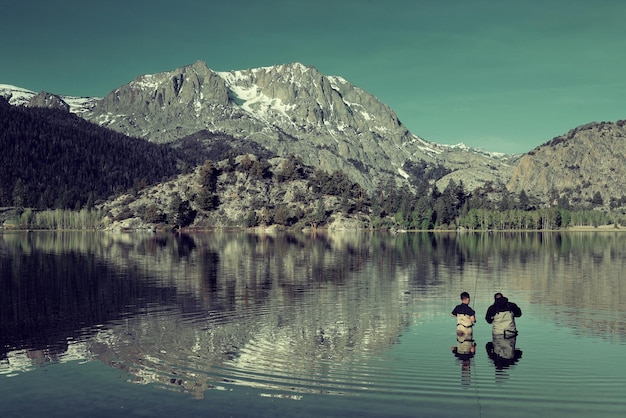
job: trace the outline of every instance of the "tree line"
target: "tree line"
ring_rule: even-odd
[[[288,227],[310,225],[321,227],[339,211],[349,216],[365,215],[369,222],[365,227],[378,229],[431,230],[461,229],[466,230],[551,230],[577,226],[624,225],[624,215],[589,209],[576,211],[559,207],[535,207],[523,192],[516,197],[505,195],[497,203],[489,198],[486,189],[477,189],[468,194],[463,184],[451,181],[441,193],[434,185],[427,194],[419,195],[406,185],[398,187],[392,179],[380,183],[377,189],[371,195],[340,170],[330,173],[305,166],[299,157],[291,156],[279,171],[272,172],[270,164],[261,159],[252,160],[246,155],[238,165],[233,164],[220,168],[211,161],[206,161],[198,170],[199,190],[190,201],[184,199],[174,191],[167,208],[159,208],[154,205],[143,208],[138,214],[131,211],[123,211],[114,221],[138,215],[146,222],[177,227],[185,227],[193,223],[199,211],[209,212],[219,210],[223,198],[218,189],[218,178],[227,170],[244,171],[253,179],[267,183],[268,189],[273,184],[282,184],[297,180],[306,180],[310,194],[296,198],[308,205],[309,210],[296,210],[284,203],[265,202],[249,208],[249,213],[239,226],[245,227],[278,224]],[[107,213],[97,208],[34,210],[29,208],[22,211],[12,221],[15,227],[25,229],[101,229]],[[324,204],[325,196],[335,197],[333,206]]]
[[[598,226],[611,224],[622,225],[626,224],[626,216],[619,212],[609,212],[593,209],[603,205],[602,199],[595,195],[586,208],[573,209],[564,201],[558,201],[555,207],[546,207],[528,197],[524,190],[515,195],[503,190],[496,190],[489,184],[467,193],[463,182],[450,181],[441,193],[435,185],[424,193],[418,194],[407,186],[397,187],[392,180],[380,184],[370,200],[372,227],[390,227],[411,230],[460,229],[473,230],[549,230],[566,228],[572,226]],[[490,194],[500,197],[497,201],[490,197]]]

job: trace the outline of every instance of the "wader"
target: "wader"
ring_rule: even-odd
[[[511,311],[502,311],[504,312],[499,312],[494,316],[492,324],[492,332],[493,336],[502,336],[508,338],[514,337],[518,334],[516,327],[514,316]]]

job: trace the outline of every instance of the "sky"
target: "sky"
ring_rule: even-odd
[[[202,60],[214,71],[240,70],[296,62],[315,67],[325,75],[340,76],[386,103],[410,131],[426,140],[443,144],[463,144],[496,152],[519,153],[528,151],[584,123],[626,119],[626,2],[622,0],[382,0],[220,0],[132,0],[97,2],[70,0],[0,0],[0,82],[32,90],[72,96],[101,97],[141,75],[168,71]]]

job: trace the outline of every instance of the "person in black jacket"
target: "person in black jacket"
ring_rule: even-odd
[[[456,306],[451,313],[451,315],[457,318],[457,335],[461,334],[462,335],[468,332],[471,333],[472,329],[471,329],[476,321],[475,316],[475,311],[469,306],[470,300],[470,296],[468,292],[462,292],[460,295],[461,303]]]
[[[492,324],[492,334],[495,336],[503,336],[507,338],[516,336],[518,333],[516,326],[515,318],[521,316],[522,312],[518,305],[510,301],[501,293],[496,293],[494,296],[494,302],[487,310],[485,318],[488,323]]]
[[[473,355],[475,351],[475,346],[473,336],[473,326],[476,321],[475,316],[475,311],[469,306],[470,300],[470,295],[466,292],[462,292],[460,295],[461,303],[456,306],[450,314],[457,319],[456,331],[458,347],[452,347],[453,352],[458,355],[465,355],[469,354]]]

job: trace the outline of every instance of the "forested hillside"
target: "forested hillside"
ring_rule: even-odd
[[[0,206],[12,206],[40,208],[75,208],[89,207],[98,200],[108,198],[114,194],[156,183],[179,173],[186,161],[182,151],[127,136],[93,124],[63,110],[13,106],[0,97]]]

